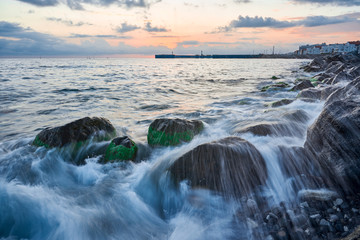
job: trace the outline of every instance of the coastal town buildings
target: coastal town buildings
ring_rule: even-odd
[[[304,45],[299,47],[299,50],[295,50],[295,54],[300,55],[313,55],[334,53],[336,52],[341,53],[345,53],[356,52],[360,55],[360,42],[359,40],[357,41],[350,41],[346,43],[341,43],[331,44],[327,45],[326,43],[309,45]]]

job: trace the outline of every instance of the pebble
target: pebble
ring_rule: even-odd
[[[344,232],[348,232],[349,230],[350,229],[346,226],[344,226]]]
[[[320,225],[323,226],[330,226],[330,224],[327,220],[323,219],[320,220]]]
[[[339,217],[337,216],[338,215],[332,214],[330,216],[330,220],[329,218],[330,222],[335,222],[339,220]]]
[[[336,206],[339,206],[344,202],[341,198],[337,198],[334,202],[335,207]]]

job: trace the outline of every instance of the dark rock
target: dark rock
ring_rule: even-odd
[[[255,187],[264,184],[267,178],[267,174],[265,162],[258,150],[250,143],[238,137],[229,137],[221,140],[201,145],[192,150],[181,157],[173,163],[169,170],[176,183],[187,179],[192,187],[201,187],[206,188],[224,193],[225,195],[240,196],[248,195]]]
[[[351,68],[350,68],[348,72],[350,76],[354,79],[360,76],[360,65],[356,66],[355,66]]]
[[[325,73],[328,74],[337,74],[341,72],[345,69],[345,64],[341,63],[342,62],[334,61],[336,62],[331,62],[327,67],[327,69]]]
[[[291,121],[295,122],[299,122],[304,123],[308,121],[310,119],[307,113],[303,110],[299,109],[292,112],[289,112],[283,115],[283,119],[284,118]]]
[[[104,118],[94,117],[92,118],[88,117],[83,118],[67,124],[63,126],[52,128],[47,128],[41,131],[36,137],[33,144],[37,146],[54,147],[62,147],[68,144],[73,143],[81,144],[83,142],[88,140],[95,135],[95,140],[108,140],[116,134],[115,128],[113,126],[110,121]]]
[[[321,100],[324,100],[328,98],[332,93],[336,91],[336,90],[342,88],[339,86],[330,86],[328,87],[322,88],[321,91]]]
[[[305,144],[305,148],[309,153],[310,157],[319,164],[325,178],[331,183],[336,186],[340,184],[341,188],[347,191],[352,191],[359,188],[360,184],[360,102],[360,78],[351,82],[347,86],[336,91],[330,95],[321,114],[312,126],[308,130]]]
[[[305,201],[309,202],[314,201],[326,202],[330,202],[335,199],[339,196],[336,192],[328,190],[303,190],[298,193],[298,197],[301,201]]]
[[[305,128],[304,126],[300,124],[286,123],[264,123],[256,125],[252,126],[249,126],[237,132],[240,133],[244,133],[249,132],[255,135],[262,136],[272,135],[277,136],[303,136],[305,132]]]
[[[128,160],[134,160],[138,149],[136,145],[129,137],[125,136],[123,137],[119,137],[112,140],[110,144],[107,148],[105,154],[104,161],[107,162],[119,160],[119,161]]]
[[[149,127],[147,138],[149,145],[156,146],[156,145],[167,146],[172,146],[180,144],[182,142],[188,142],[192,140],[194,136],[201,132],[203,128],[203,122],[196,120],[189,121],[184,119],[157,119],[153,121]]]
[[[292,88],[291,91],[297,91],[309,88],[313,88],[314,87],[310,80],[303,80],[303,81]]]
[[[320,99],[321,97],[321,90],[319,89],[312,88],[308,89],[305,89],[300,92],[297,96],[297,98],[315,99]]]
[[[340,82],[344,81],[348,81],[352,80],[352,77],[348,75],[348,74],[344,72],[341,72],[339,73],[332,79],[331,84],[334,85]]]
[[[273,107],[277,107],[285,105],[287,105],[293,102],[295,100],[289,99],[283,99],[272,103],[271,106]]]

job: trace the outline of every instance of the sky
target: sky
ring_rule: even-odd
[[[0,57],[92,56],[152,56],[156,54],[198,54],[202,51],[206,54],[245,54],[270,53],[275,46],[275,53],[286,53],[296,51],[300,45],[323,43],[343,43],[360,40],[360,0],[216,0],[69,0],[0,0]]]

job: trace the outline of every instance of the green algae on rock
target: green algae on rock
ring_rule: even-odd
[[[149,127],[148,132],[147,138],[148,140],[148,144],[154,146],[158,145],[163,146],[174,146],[179,144],[182,142],[187,142],[191,141],[196,134],[200,133],[203,128],[203,122],[196,120],[191,121],[183,119],[157,119],[153,121]]]
[[[123,137],[119,137],[112,140],[110,144],[107,148],[105,154],[105,162],[114,161],[118,160],[121,161],[130,160],[134,160],[138,149],[134,141],[132,141],[129,137],[125,136]]]

